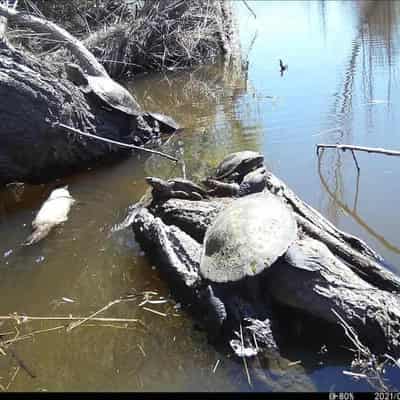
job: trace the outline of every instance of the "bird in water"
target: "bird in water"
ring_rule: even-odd
[[[42,206],[36,216],[32,224],[33,231],[30,236],[26,239],[23,245],[28,246],[38,242],[48,235],[52,228],[66,221],[67,221],[69,212],[71,207],[75,201],[70,194],[67,186],[53,190],[48,198]]]
[[[284,65],[282,60],[281,59],[279,60],[280,70],[281,76],[283,76],[284,70],[285,72],[288,68],[288,65],[286,64]]]

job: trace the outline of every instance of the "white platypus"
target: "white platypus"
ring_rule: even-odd
[[[26,239],[23,245],[27,246],[36,243],[48,235],[48,234],[53,227],[67,221],[69,212],[71,207],[75,201],[70,194],[68,190],[68,186],[67,186],[53,190],[48,198],[40,209],[32,223],[33,231],[31,235]]]

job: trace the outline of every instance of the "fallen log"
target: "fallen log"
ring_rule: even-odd
[[[36,183],[43,182],[84,167],[98,161],[129,155],[131,151],[109,143],[105,143],[72,134],[65,134],[62,125],[70,126],[84,132],[130,144],[142,144],[151,140],[157,142],[159,138],[157,133],[145,122],[124,113],[105,109],[94,96],[85,96],[78,86],[66,79],[49,64],[12,47],[8,41],[3,41],[0,45],[0,117],[2,121],[2,129],[0,135],[0,185],[15,181]],[[91,75],[109,78],[104,68],[79,40],[54,23],[15,11],[0,4],[0,15],[22,26],[27,26],[39,32],[45,32],[62,41]]]
[[[94,162],[102,158],[126,154],[126,150],[122,150],[118,147],[92,140],[81,139],[75,135],[67,135],[57,131],[63,128],[56,128],[53,124],[59,122],[89,132],[123,141],[129,139],[130,131],[129,119],[122,115],[110,112],[87,100],[79,88],[68,81],[60,78],[52,67],[31,56],[27,55],[3,42],[0,46],[0,117],[3,125],[0,134],[0,185],[15,181],[26,182],[43,182]]]
[[[290,253],[284,254],[266,271],[250,279],[257,279],[259,289],[251,293],[242,286],[230,284],[222,287],[204,280],[199,269],[205,233],[220,212],[236,202],[231,198],[215,198],[200,200],[169,199],[155,198],[135,211],[132,227],[138,241],[171,286],[180,302],[187,304],[195,317],[202,321],[210,339],[229,344],[238,356],[253,356],[257,354],[283,354],[282,337],[290,331],[285,314],[277,312],[276,307],[283,306],[322,324],[317,335],[327,339],[333,335],[339,346],[348,340],[342,329],[344,325],[352,328],[363,344],[371,349],[371,354],[383,355],[388,353],[396,360],[400,355],[400,321],[399,278],[382,265],[382,257],[357,237],[339,230],[315,210],[300,199],[281,181],[269,172],[263,193],[277,195],[290,207],[296,218],[299,229],[297,238],[290,248]],[[223,327],[216,329],[216,324],[221,324],[221,320],[208,319],[208,301],[203,288],[210,284],[216,297],[213,301],[217,309],[225,312],[221,317]],[[312,326],[304,326],[311,336],[316,334]]]

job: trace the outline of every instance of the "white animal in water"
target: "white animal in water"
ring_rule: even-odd
[[[26,246],[36,243],[48,235],[51,229],[55,226],[67,221],[69,212],[71,207],[75,201],[70,194],[66,185],[65,187],[59,188],[52,191],[49,197],[42,206],[36,216],[32,223],[33,231],[31,235],[27,238],[23,244]]]

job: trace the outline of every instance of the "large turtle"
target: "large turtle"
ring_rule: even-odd
[[[200,267],[201,276],[211,282],[218,283],[239,281],[247,277],[254,277],[272,265],[280,256],[286,252],[297,236],[297,224],[293,212],[285,205],[281,199],[271,193],[256,193],[241,198],[235,201],[218,215],[206,233]]]
[[[65,66],[68,78],[82,89],[86,93],[93,93],[108,106],[131,116],[138,116],[143,114],[140,107],[133,95],[125,88],[109,77],[101,75],[97,76],[85,74],[83,70],[78,65],[70,63]]]
[[[216,326],[211,328],[217,333],[227,318],[226,302],[225,298],[226,292],[230,295],[238,290],[250,293],[250,297],[256,300],[259,293],[260,281],[259,276],[274,264],[283,255],[299,261],[294,264],[303,269],[303,263],[299,259],[296,246],[291,246],[297,238],[297,223],[293,212],[280,198],[268,192],[247,195],[234,201],[218,215],[207,231],[205,236],[200,264],[200,274],[203,279],[203,284],[200,290],[200,294],[205,300],[208,321]],[[304,269],[310,269],[305,265]]]
[[[170,117],[161,113],[151,112],[143,112],[133,95],[124,87],[109,77],[103,75],[97,76],[85,74],[83,70],[76,64],[69,63],[65,67],[68,78],[74,83],[80,87],[83,92],[93,94],[108,106],[131,116],[144,118],[142,119],[152,127],[155,120],[157,129],[163,133],[170,134],[182,128]]]
[[[262,166],[264,161],[263,155],[257,152],[251,151],[246,150],[230,154],[223,159],[216,169],[215,174],[210,178],[215,180],[238,181],[251,171]]]

